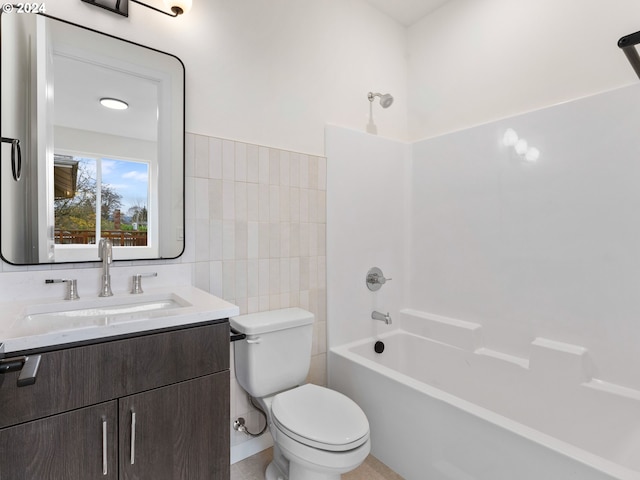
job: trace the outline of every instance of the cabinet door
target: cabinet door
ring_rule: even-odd
[[[201,480],[223,480],[229,478],[230,447],[228,419],[229,415],[229,370],[142,393],[120,399],[119,408],[120,442],[120,480],[173,480],[178,479]]]
[[[45,480],[90,480],[94,479],[113,480],[118,479],[117,444],[117,402],[113,401],[6,428],[0,430],[0,480],[28,480],[32,479]]]

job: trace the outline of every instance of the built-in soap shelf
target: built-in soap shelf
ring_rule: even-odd
[[[588,349],[582,346],[557,341],[537,336],[531,343],[528,357],[523,357],[488,348],[483,344],[482,325],[478,323],[446,317],[409,308],[400,310],[400,326],[403,331],[482,356],[489,357],[506,365],[516,366],[527,370],[529,374],[543,381],[566,385],[580,384],[585,387],[633,399],[640,400],[640,391],[594,378],[594,367]]]

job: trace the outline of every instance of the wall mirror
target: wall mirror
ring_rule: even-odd
[[[98,261],[97,242],[104,237],[112,238],[114,260],[177,258],[184,250],[184,66],[178,57],[45,15],[6,13],[0,15],[1,79],[0,237],[0,254],[6,262],[19,265],[91,261]]]

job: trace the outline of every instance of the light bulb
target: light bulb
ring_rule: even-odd
[[[192,0],[164,0],[165,6],[174,13],[179,14],[177,15],[185,14],[191,9],[192,5]]]

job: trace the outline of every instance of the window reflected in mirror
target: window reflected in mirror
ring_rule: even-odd
[[[149,245],[149,194],[150,162],[110,158],[94,158],[87,156],[62,155],[56,154],[54,164],[55,197],[54,204],[55,230],[54,237],[56,248],[62,248],[66,245],[95,245],[100,238],[111,238],[114,247],[143,247]]]

